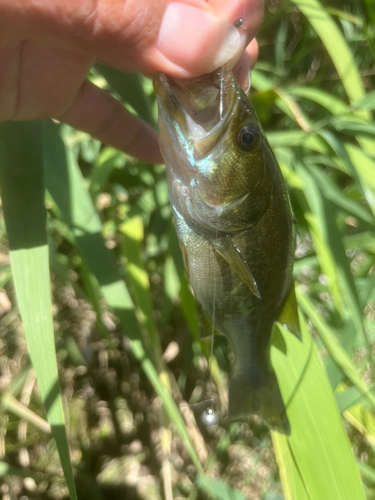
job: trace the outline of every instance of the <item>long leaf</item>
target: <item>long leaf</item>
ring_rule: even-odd
[[[319,247],[326,249],[333,260],[333,266],[330,266],[335,272],[337,276],[337,283],[332,283],[334,286],[333,290],[337,291],[337,285],[339,285],[340,291],[356,328],[361,334],[364,340],[368,355],[369,361],[372,365],[372,359],[370,343],[364,326],[362,312],[354,280],[351,272],[350,267],[335,220],[331,203],[325,199],[315,181],[314,177],[310,175],[309,169],[299,163],[297,167],[304,184],[304,192],[312,212],[316,218],[317,224],[314,224],[313,230],[319,239]]]
[[[352,361],[341,345],[337,341],[334,335],[329,327],[323,319],[318,315],[312,302],[304,295],[298,292],[298,299],[299,303],[317,330],[323,341],[329,353],[335,362],[345,374],[352,383],[369,402],[374,409],[375,405],[375,395],[370,391],[368,386],[364,383],[357,373],[357,371]]]
[[[49,259],[46,230],[46,214],[44,205],[43,154],[43,122],[6,122],[0,126],[0,179],[2,199],[9,240],[12,269],[17,298],[28,347],[53,435],[55,439],[68,488],[72,499],[77,499],[65,427],[65,422],[58,380],[58,374],[55,350],[50,286]]]
[[[291,0],[303,13],[309,21],[322,40],[327,51],[330,55],[343,84],[349,99],[353,102],[364,97],[365,93],[359,72],[356,63],[344,37],[329,14],[318,0]],[[363,116],[368,117],[366,111]]]
[[[283,330],[283,335],[287,349],[286,354],[275,348],[271,348],[271,357],[286,405],[292,431],[289,438],[284,437],[273,439],[281,472],[284,493],[287,500],[298,500],[306,498],[310,500],[364,500],[365,498],[358,469],[329,384],[307,330],[304,319],[300,316],[302,335],[302,342]],[[281,325],[274,333],[279,336],[282,330]],[[304,494],[298,496],[298,492],[304,487]]]

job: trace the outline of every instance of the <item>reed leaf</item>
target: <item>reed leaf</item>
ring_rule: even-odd
[[[281,388],[292,430],[290,437],[280,436],[273,432],[273,442],[278,460],[286,500],[300,500],[305,498],[309,500],[347,500],[351,499],[364,500],[365,496],[357,466],[328,381],[307,329],[304,319],[300,316],[302,335],[302,342],[284,330],[283,335],[286,346],[286,354],[273,347],[271,353],[272,362]],[[275,330],[274,335],[281,335],[282,326]]]
[[[55,348],[50,285],[49,262],[46,228],[46,213],[44,204],[43,155],[44,136],[43,131],[43,122],[7,122],[0,125],[0,182],[5,221],[7,226],[13,277],[20,314],[23,322],[25,335],[49,422],[56,443],[68,488],[72,500],[77,499],[74,482],[74,478],[70,460],[63,408],[60,393]],[[24,147],[19,147],[20,142]]]

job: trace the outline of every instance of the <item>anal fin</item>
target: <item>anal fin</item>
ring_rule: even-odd
[[[241,278],[244,282],[249,288],[256,297],[261,298],[256,281],[252,274],[252,273],[237,246],[233,242],[229,236],[224,237],[216,240],[214,240],[213,244],[215,249],[228,263],[231,267]]]

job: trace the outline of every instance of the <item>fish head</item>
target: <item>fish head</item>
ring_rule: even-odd
[[[236,78],[230,69],[223,67],[214,72],[191,80],[176,80],[161,74],[155,79],[154,86],[159,105],[159,121],[160,143],[166,166],[170,185],[178,186],[177,190],[170,190],[172,204],[181,205],[185,204],[185,212],[202,223],[224,231],[235,231],[251,226],[266,211],[270,201],[272,188],[272,162],[275,161],[250,101],[239,86]]]

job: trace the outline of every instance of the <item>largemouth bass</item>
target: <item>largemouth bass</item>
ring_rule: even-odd
[[[253,413],[263,418],[269,426],[285,434],[290,434],[290,427],[276,377],[270,362],[270,342],[274,322],[278,319],[298,335],[299,328],[292,272],[295,248],[295,234],[294,221],[287,191],[280,169],[262,130],[251,104],[230,69],[223,67],[211,74],[190,80],[176,80],[160,74],[155,80],[154,86],[159,106],[160,147],[165,160],[171,204],[186,270],[196,298],[217,329],[229,339],[235,358],[230,379],[229,392],[229,414],[232,419],[244,419]]]

